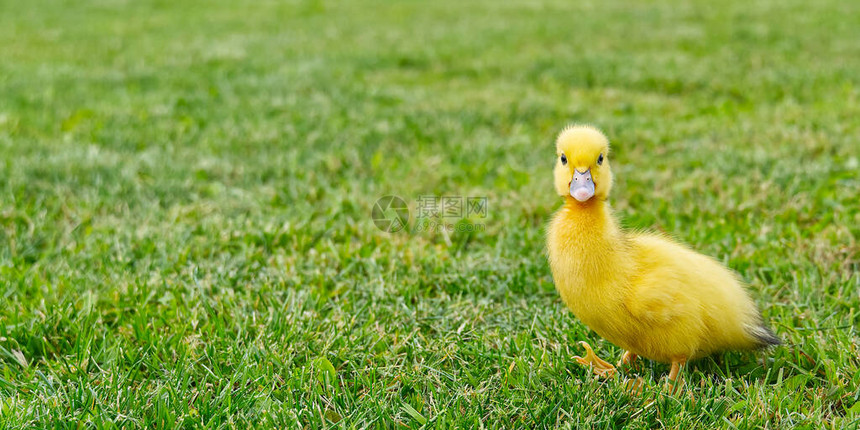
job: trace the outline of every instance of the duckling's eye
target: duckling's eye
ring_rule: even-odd
[[[561,154],[560,160],[563,165],[566,165],[567,163],[567,159],[565,155],[566,154]]]
[[[601,153],[598,158],[597,163],[598,165],[602,165],[604,158],[603,154]]]

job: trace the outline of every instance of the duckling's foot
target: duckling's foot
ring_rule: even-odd
[[[615,366],[620,367],[626,365],[630,365],[634,363],[638,356],[636,354],[626,350],[621,359]]]
[[[679,378],[679,374],[681,367],[686,365],[686,358],[680,358],[672,361],[671,368],[666,387],[673,393],[679,390],[681,383],[681,378]]]
[[[641,395],[643,391],[644,387],[644,379],[640,377],[635,378],[637,379],[632,379],[625,381],[625,389],[629,394],[634,395]]]
[[[609,378],[614,376],[617,372],[615,366],[599,358],[594,352],[590,345],[583,341],[579,342],[586,350],[586,354],[584,358],[578,356],[572,357],[580,364],[587,366],[591,366],[594,373],[600,377]]]

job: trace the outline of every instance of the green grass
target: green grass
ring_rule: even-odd
[[[2,0],[0,12],[0,427],[187,428],[305,427],[468,428],[844,428],[860,427],[860,244],[860,140],[860,51],[859,2],[753,0],[721,2],[644,1],[232,2]],[[544,251],[544,226],[560,202],[551,185],[554,134],[573,120],[597,124],[610,136],[617,182],[611,201],[627,227],[663,230],[738,270],[785,346],[757,353],[728,353],[691,363],[682,395],[660,392],[668,366],[647,362],[637,373],[648,383],[643,396],[626,395],[621,381],[596,381],[570,358],[582,352],[575,342],[586,339],[606,358],[622,353],[573,318],[554,290]],[[418,196],[486,196],[490,207],[482,232],[380,232],[370,220],[371,205],[383,195],[401,195],[415,212]]]

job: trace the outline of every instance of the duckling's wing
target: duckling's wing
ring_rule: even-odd
[[[634,317],[651,324],[662,324],[678,322],[695,316],[700,305],[697,296],[691,291],[689,270],[696,270],[687,266],[692,264],[690,251],[662,237],[647,235],[631,237],[633,247],[636,269],[630,280],[625,305]]]
[[[690,312],[694,304],[689,303],[689,297],[685,297],[678,287],[680,284],[676,273],[662,268],[655,268],[634,278],[625,301],[625,306],[634,318],[650,325],[663,325],[677,320]]]

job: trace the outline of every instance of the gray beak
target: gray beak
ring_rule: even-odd
[[[590,171],[590,169],[582,173],[575,169],[574,171],[573,177],[570,183],[570,195],[579,202],[584,202],[593,197],[595,193],[595,186]]]

